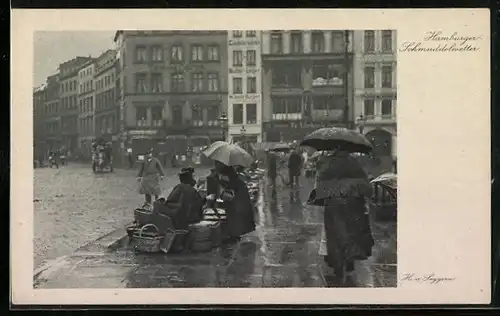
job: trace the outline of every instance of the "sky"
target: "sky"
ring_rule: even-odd
[[[34,88],[44,83],[47,77],[57,72],[58,65],[77,56],[89,56],[96,57],[106,50],[114,47],[113,39],[116,31],[39,31],[34,33]]]

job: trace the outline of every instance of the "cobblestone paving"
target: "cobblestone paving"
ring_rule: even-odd
[[[133,220],[133,210],[143,204],[143,197],[137,193],[138,185],[136,178],[137,170],[116,169],[114,173],[93,174],[90,166],[81,164],[71,164],[57,169],[42,168],[35,169],[34,178],[34,265],[35,269],[40,266],[47,260],[70,254],[78,248],[108,233],[125,225]],[[178,169],[167,169],[165,179],[161,182],[165,195],[178,182],[176,174]],[[198,170],[197,175],[203,175],[207,170]]]

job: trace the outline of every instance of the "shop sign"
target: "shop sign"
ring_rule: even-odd
[[[261,96],[260,94],[242,94],[240,95],[229,95],[229,99],[233,101],[239,101],[243,102],[248,101],[256,101],[260,100]]]
[[[260,41],[258,40],[252,40],[238,39],[228,40],[228,45],[233,46],[239,46],[244,45],[242,46],[256,45],[260,45]]]
[[[230,67],[229,70],[229,74],[241,74],[245,73],[250,74],[255,74],[259,72],[260,70],[260,68],[256,67]]]
[[[143,136],[152,135],[156,135],[157,131],[155,130],[132,130],[134,131],[129,131],[129,134],[132,136]]]

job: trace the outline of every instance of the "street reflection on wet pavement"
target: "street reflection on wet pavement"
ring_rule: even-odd
[[[319,207],[304,205],[308,195],[312,188],[312,182],[304,180],[302,189],[292,189],[280,187],[275,192],[267,185],[261,185],[260,205],[255,216],[257,224],[256,231],[243,237],[238,243],[223,246],[206,253],[158,254],[145,254],[135,253],[125,245],[115,251],[107,251],[91,246],[81,249],[74,255],[63,259],[50,271],[41,273],[35,281],[36,288],[125,288],[217,287],[396,287],[396,228],[394,223],[371,223],[376,244],[373,250],[373,255],[368,260],[357,262],[354,276],[343,284],[329,273],[319,252],[323,219],[323,210]]]

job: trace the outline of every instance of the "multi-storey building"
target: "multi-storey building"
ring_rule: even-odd
[[[206,145],[211,141],[222,137],[223,130],[219,120],[221,113],[227,111],[227,66],[226,57],[227,33],[222,31],[117,31],[115,38],[120,60],[121,106],[123,110],[123,147],[132,147],[135,153],[143,152],[152,147],[165,152],[184,151],[189,146],[194,147]]]
[[[363,132],[374,145],[374,154],[378,156],[396,156],[396,139],[397,135],[396,112],[397,93],[396,66],[396,31],[388,30],[366,30],[364,31],[355,31],[353,41],[355,55],[354,70],[354,77],[355,95],[354,100],[355,116],[366,120],[364,125]]]
[[[44,134],[46,147],[44,148],[48,151],[58,150],[62,146],[61,113],[61,105],[60,98],[61,86],[59,82],[59,73],[57,73],[48,77],[46,81],[46,89],[45,104],[43,113],[44,121]]]
[[[228,128],[229,138],[235,141],[241,140],[243,137],[245,141],[256,142],[261,142],[262,138],[261,117],[262,117],[261,96],[262,87],[261,58],[261,36],[260,32],[250,30],[242,31],[229,31],[227,44],[228,52]]]
[[[101,137],[108,141],[112,142],[114,155],[118,160],[121,156],[120,151],[119,133],[120,129],[119,121],[120,115],[120,109],[116,94],[116,69],[117,67],[116,50],[110,49],[101,54],[95,61],[95,72],[94,76],[95,94],[95,133],[96,137]]]
[[[60,108],[61,120],[61,129],[64,147],[71,152],[75,152],[78,147],[78,73],[81,67],[92,59],[89,57],[76,57],[59,65],[60,99],[61,104]]]
[[[82,158],[91,158],[91,146],[92,142],[95,137],[94,124],[94,115],[95,109],[94,105],[95,101],[94,88],[94,78],[95,64],[93,60],[91,60],[80,69],[78,73],[78,106],[79,112],[78,121],[78,125],[79,147]]]
[[[46,92],[47,92],[45,83],[39,87],[35,88],[33,91],[33,149],[34,159],[43,159],[46,151],[45,146],[44,124],[45,116],[45,111]]]
[[[352,77],[352,32],[343,30],[292,30],[290,31],[264,31],[262,35],[262,63],[263,67],[262,94],[263,103],[262,110],[262,120],[264,140],[270,142],[300,140],[308,133],[318,128],[328,126],[346,126],[350,127],[353,123],[352,102],[353,96]]]

